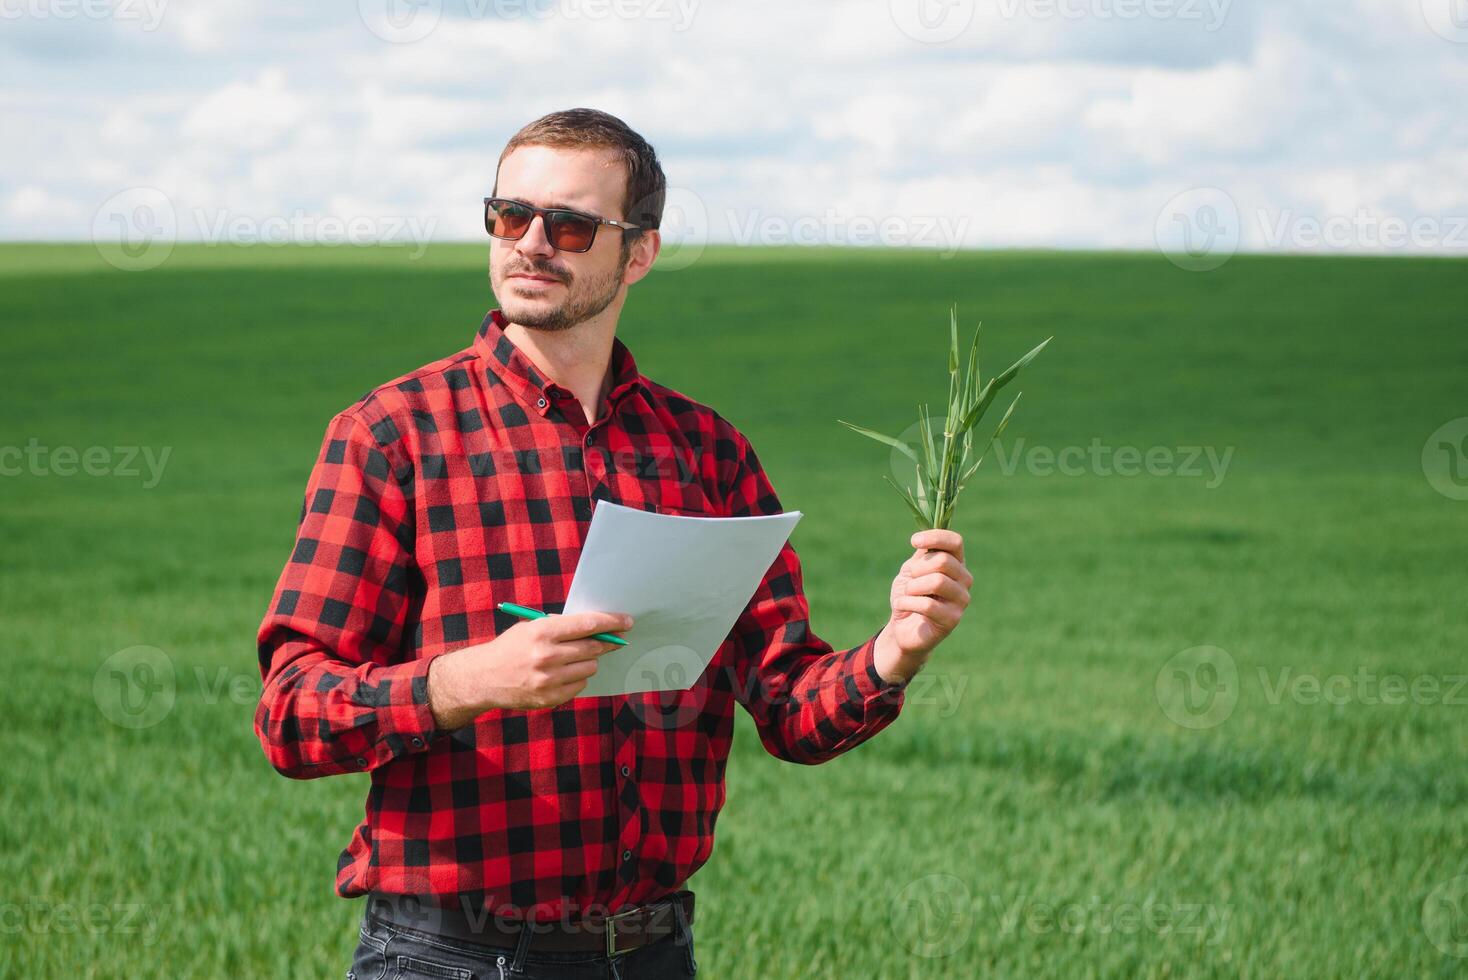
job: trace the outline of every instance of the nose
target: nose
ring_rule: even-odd
[[[515,242],[515,248],[517,253],[528,256],[550,256],[556,251],[550,244],[545,233],[544,221],[542,216],[536,214],[532,219],[531,225],[520,239]]]

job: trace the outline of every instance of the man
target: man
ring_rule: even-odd
[[[560,615],[596,500],[676,514],[727,516],[781,513],[781,505],[749,441],[719,413],[641,375],[615,330],[629,287],[647,274],[657,256],[665,180],[653,149],[618,118],[578,108],[527,124],[504,148],[486,213],[491,284],[498,301],[467,348],[377,388],[332,419],[307,486],[296,542],[257,637],[264,688],[254,725],[270,763],[293,779],[370,771],[366,815],[338,862],[337,894],[369,897],[351,975],[514,976],[613,976],[693,976],[692,892],[681,886],[711,855],[737,701],[752,716],[766,750],[790,762],[818,764],[860,744],[896,719],[906,684],[961,618],[972,586],[957,533],[920,531],[890,590],[890,620],[855,648],[837,651],[810,630],[798,556],[787,541],[707,669],[686,691],[574,699],[611,645],[593,633],[635,633],[635,623],[618,611]],[[505,600],[552,613],[526,622],[495,609]]]

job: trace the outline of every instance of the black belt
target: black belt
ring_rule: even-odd
[[[674,904],[680,904],[690,927],[694,916],[694,892],[685,888],[655,902],[626,908],[614,914],[539,922],[499,916],[487,910],[467,910],[460,907],[443,907],[416,896],[405,896],[374,892],[368,895],[367,914],[386,924],[467,942],[500,947],[516,947],[523,929],[530,928],[529,951],[600,952],[612,957],[658,940],[679,930]]]

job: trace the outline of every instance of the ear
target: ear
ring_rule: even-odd
[[[623,275],[623,283],[630,285],[645,277],[651,269],[659,253],[661,240],[659,230],[651,229],[644,232],[634,241],[626,268]]]

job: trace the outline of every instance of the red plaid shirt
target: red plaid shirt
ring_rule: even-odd
[[[303,779],[364,770],[372,774],[365,815],[339,859],[335,891],[344,898],[375,891],[423,896],[541,921],[654,901],[680,888],[711,854],[737,700],[751,714],[766,750],[791,763],[818,764],[862,743],[898,717],[905,686],[885,683],[874,667],[875,634],[852,649],[836,651],[810,629],[799,560],[788,540],[710,664],[689,690],[573,700],[550,710],[489,710],[457,730],[437,730],[425,695],[428,667],[441,653],[490,640],[519,621],[495,608],[501,600],[561,612],[597,499],[666,513],[713,516],[780,513],[781,505],[747,438],[717,412],[641,375],[627,346],[615,338],[607,414],[590,425],[573,394],[543,376],[504,333],[505,317],[497,308],[486,317],[470,347],[375,389],[331,420],[307,486],[294,547],[257,636],[263,691],[254,726],[270,763],[283,775]]]

